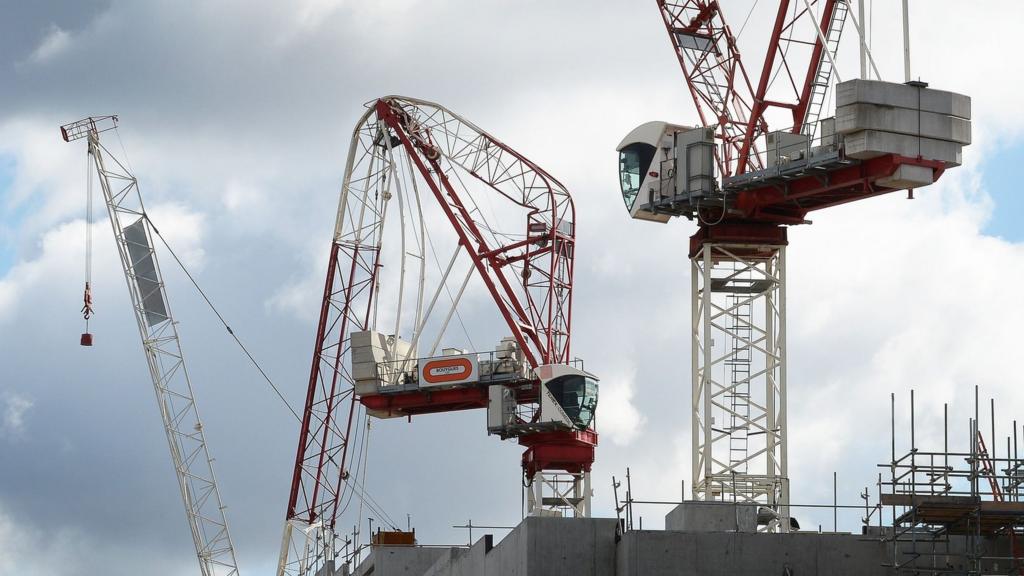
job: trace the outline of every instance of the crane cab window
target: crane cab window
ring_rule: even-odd
[[[627,209],[631,211],[643,180],[649,169],[654,157],[656,148],[650,144],[642,143],[633,143],[621,149],[619,159],[619,167],[621,191]]]
[[[585,429],[589,427],[593,419],[597,404],[598,390],[597,380],[581,375],[573,375],[558,376],[546,384],[547,388],[565,413],[572,421],[573,425],[580,429]]]

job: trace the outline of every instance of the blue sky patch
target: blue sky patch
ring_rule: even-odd
[[[1024,169],[1024,141],[1017,141],[1013,145],[1001,149],[984,161],[983,168],[983,186],[995,202],[993,213],[983,232],[988,235],[997,236],[1009,241],[1016,242],[1024,242],[1024,194],[1022,190],[1020,175]]]
[[[18,212],[10,212],[6,209],[7,199],[12,188],[16,166],[16,162],[14,156],[0,155],[0,279],[4,276],[13,264],[16,257],[16,245],[13,236],[23,215]]]

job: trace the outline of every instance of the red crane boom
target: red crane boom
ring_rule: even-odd
[[[689,0],[682,2],[657,0],[664,22],[704,127],[717,124],[717,136],[721,144],[718,157],[719,172],[726,177],[764,168],[764,163],[757,155],[755,142],[769,130],[764,115],[771,107],[791,111],[793,133],[802,133],[813,126],[822,105],[832,70],[830,57],[822,40],[826,40],[833,52],[839,41],[848,8],[845,2],[834,0],[814,0],[810,5],[820,5],[820,24],[814,13],[790,0],[780,0],[766,54],[756,88],[751,83],[744,66],[736,40],[725,20],[717,0]]]
[[[278,574],[312,574],[338,557],[336,523],[351,495],[349,461],[353,422],[360,404],[374,416],[389,417],[488,407],[488,387],[481,378],[480,385],[429,389],[396,385],[385,394],[365,391],[347,364],[353,361],[353,333],[375,330],[378,308],[393,305],[379,296],[386,249],[382,249],[390,199],[406,197],[411,182],[418,207],[420,181],[455,234],[455,257],[465,252],[489,293],[523,357],[526,375],[509,388],[515,404],[539,407],[543,393],[540,383],[551,366],[569,364],[575,228],[574,201],[561,183],[531,161],[465,119],[437,104],[403,97],[386,97],[373,102],[360,120],[353,135],[329,259],[289,500]],[[521,419],[512,435],[527,447],[523,464],[528,481],[537,471],[589,472],[598,436],[591,429],[554,429]],[[437,295],[422,314],[422,275],[411,349],[415,348]],[[479,204],[486,202],[496,211],[496,221],[487,221]],[[398,172],[403,157],[411,179],[408,183]],[[420,233],[427,227],[420,211]],[[410,351],[397,365],[409,363]],[[468,174],[472,190],[460,174]],[[407,252],[403,227],[403,252]]]

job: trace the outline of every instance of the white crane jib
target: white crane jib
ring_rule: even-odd
[[[125,166],[100,143],[99,133],[117,128],[117,116],[88,117],[60,127],[66,142],[87,138],[90,168],[95,168],[109,215],[139,330],[180,490],[203,576],[233,576],[238,574],[236,559],[203,430],[166,293],[153,245],[154,233],[158,233],[147,217],[135,178]]]

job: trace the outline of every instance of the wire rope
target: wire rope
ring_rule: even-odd
[[[755,0],[751,7],[736,37],[736,41],[738,41],[747,25],[759,1],[760,0]]]
[[[285,398],[278,387],[236,334],[177,254],[171,247],[147,213],[145,217],[155,234],[207,304],[253,365],[296,419],[301,422],[301,418]],[[365,480],[366,460],[368,451],[366,433],[360,435],[361,447],[357,458],[361,459],[361,463],[357,468],[356,473],[343,481],[352,488],[352,493],[359,497],[360,502],[368,501],[365,506],[387,523],[393,528],[397,529],[396,523],[384,509],[372,496],[362,483],[355,479],[361,469]],[[363,418],[366,423],[366,429],[369,430],[369,417],[364,414]]]
[[[154,233],[159,239],[211,310],[249,360],[296,419],[301,423],[302,419],[297,413],[271,378],[234,331],[189,270],[161,233],[148,214],[143,214]]]
[[[87,182],[86,191],[87,198],[86,205],[85,232],[85,285],[83,295],[83,303],[82,312],[85,322],[85,334],[89,334],[89,321],[93,313],[91,292],[92,280],[93,238],[92,231],[94,215],[93,206],[93,183],[91,165],[93,158],[90,152],[86,157],[86,178]],[[88,343],[87,336],[83,335],[83,343]]]
[[[443,276],[443,272],[430,231],[429,227],[425,226],[424,230],[427,241],[433,256],[433,260],[437,269]],[[458,310],[456,308],[455,315],[457,320],[469,344],[471,349],[476,350],[476,347],[471,338]],[[445,291],[454,307],[455,299],[445,279],[444,285]],[[411,171],[411,163],[410,165],[409,177],[414,179],[415,175]],[[406,154],[407,163],[412,162]]]

